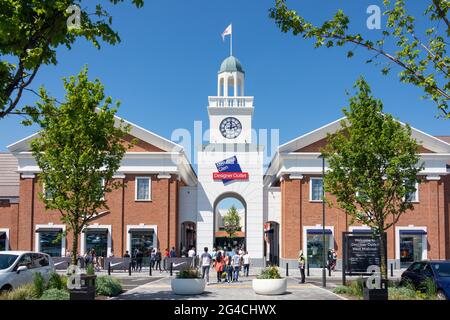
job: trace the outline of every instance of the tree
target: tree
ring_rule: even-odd
[[[92,43],[95,47],[100,48],[100,40],[113,45],[120,41],[119,34],[112,29],[112,17],[102,6],[100,1],[64,0],[0,0],[0,119],[13,113],[25,91],[30,91],[37,94],[34,90],[28,88],[34,79],[41,65],[57,65],[57,54],[56,50],[60,45],[70,49],[77,39],[81,37]],[[80,28],[72,28],[69,22],[73,22],[75,11],[71,10],[72,5],[77,5],[80,10]],[[81,5],[85,3],[93,4],[97,3],[93,12],[87,12],[86,9],[81,9]],[[143,7],[143,0],[131,0],[136,7]],[[112,3],[116,4],[125,0],[108,0]]]
[[[390,115],[382,113],[383,109],[381,101],[374,98],[368,85],[362,77],[354,84],[358,89],[357,95],[350,98],[349,110],[343,109],[346,119],[341,122],[342,130],[327,136],[328,144],[322,151],[328,163],[329,169],[325,174],[324,181],[325,190],[336,198],[337,205],[350,217],[352,223],[356,221],[371,227],[375,235],[380,237],[381,268],[382,278],[387,279],[387,271],[384,232],[396,223],[402,214],[409,210],[414,209],[409,196],[415,189],[416,183],[420,183],[417,175],[423,168],[423,164],[419,164],[418,144],[411,136],[411,129],[408,124],[404,126]],[[332,205],[331,200],[326,200]]]
[[[240,219],[238,212],[235,206],[233,204],[224,217],[223,216],[224,228],[230,239],[233,238],[236,233],[241,230]]]
[[[413,1],[410,5],[423,5],[426,24],[424,28],[418,25],[414,16],[408,14],[404,0],[389,1],[391,0],[383,0],[385,9],[383,13],[386,18],[386,25],[379,39],[368,39],[357,33],[349,32],[350,19],[341,9],[329,20],[317,26],[298,15],[296,11],[289,9],[284,0],[276,0],[275,7],[270,10],[270,15],[280,28],[282,32],[292,31],[293,35],[299,35],[306,39],[315,39],[314,47],[328,47],[351,45],[355,48],[360,47],[365,49],[374,54],[365,62],[370,63],[383,56],[386,60],[381,71],[387,75],[394,65],[398,66],[401,70],[398,75],[401,82],[410,83],[421,88],[424,92],[424,97],[431,99],[436,103],[441,115],[446,118],[450,117],[448,106],[450,98],[450,58],[447,54],[447,40],[450,35],[450,24],[448,16],[450,5],[447,0]],[[351,57],[355,54],[353,49],[347,52],[347,57]],[[377,35],[381,33],[372,33]]]
[[[36,104],[36,109],[40,112],[32,115],[32,120],[42,128],[38,136],[31,143],[31,149],[34,157],[41,171],[38,175],[39,181],[43,183],[46,195],[39,192],[39,197],[44,203],[47,209],[59,210],[61,216],[61,220],[67,227],[67,232],[71,232],[73,236],[72,249],[72,264],[77,264],[78,236],[91,219],[95,217],[98,209],[109,209],[104,195],[122,185],[118,182],[113,180],[113,175],[119,168],[121,160],[128,147],[122,143],[124,137],[129,131],[129,127],[122,124],[115,126],[115,114],[119,105],[111,106],[112,101],[111,97],[105,98],[103,86],[98,79],[93,82],[88,81],[87,67],[76,76],[72,76],[69,80],[64,79],[64,87],[66,91],[65,102],[59,107],[55,106],[55,99],[51,98],[43,88],[39,90],[42,100]]]

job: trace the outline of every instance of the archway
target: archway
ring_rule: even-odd
[[[180,250],[181,256],[186,255],[187,255],[188,250],[194,247],[196,247],[197,241],[196,227],[196,223],[191,221],[186,221],[181,224],[181,237]]]
[[[247,208],[245,200],[238,194],[233,192],[229,192],[221,195],[215,200],[213,208],[214,217],[213,232],[214,232],[213,241],[214,247],[219,247],[223,249],[230,250],[237,248],[247,249],[247,243],[246,239],[247,229]],[[227,233],[223,220],[233,206],[235,207],[239,216],[239,226],[240,228],[231,238],[229,233]]]
[[[279,223],[271,221],[264,223],[264,253],[266,261],[271,265],[275,265],[278,266],[279,264]]]

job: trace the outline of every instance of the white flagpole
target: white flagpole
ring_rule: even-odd
[[[230,39],[230,56],[234,55],[233,54],[232,52],[233,52],[232,50],[233,46],[232,48],[233,33],[233,29],[231,32]],[[232,27],[232,24],[231,25]]]

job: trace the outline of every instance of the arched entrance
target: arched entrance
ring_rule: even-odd
[[[279,266],[279,225],[277,222],[269,221],[264,224],[264,239],[265,259],[270,265],[274,265]]]
[[[181,255],[186,254],[189,249],[193,247],[196,247],[197,241],[196,227],[196,223],[195,223],[191,221],[186,221],[181,224],[181,241],[179,250],[180,250]]]
[[[220,196],[215,200],[213,208],[214,218],[214,228],[213,226],[214,234],[213,241],[214,247],[219,247],[223,249],[230,250],[237,248],[247,249],[246,237],[247,229],[247,208],[245,200],[238,194],[231,191]],[[230,237],[224,222],[235,208],[239,218],[239,229]]]

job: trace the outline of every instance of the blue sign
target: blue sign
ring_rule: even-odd
[[[219,162],[215,164],[218,171],[219,172],[229,172],[231,173],[242,172],[241,168],[239,164],[236,156],[234,156]],[[225,184],[229,182],[235,180],[233,179],[222,179],[222,182]]]

